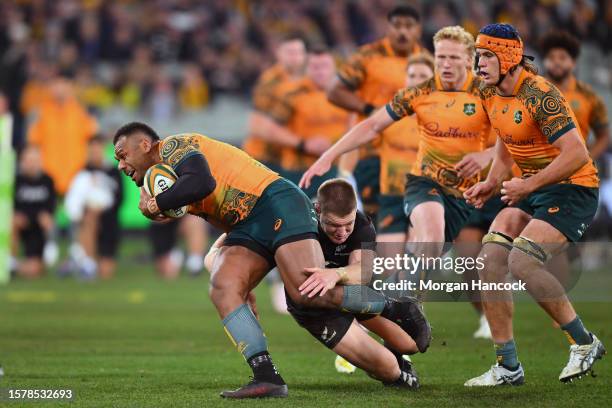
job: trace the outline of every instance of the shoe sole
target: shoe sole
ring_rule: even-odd
[[[239,396],[229,395],[224,395],[224,393],[220,393],[220,398],[231,399],[249,399],[272,398],[284,398],[288,397],[288,390],[287,386],[281,387],[283,388],[273,390],[267,394],[257,395],[243,395]]]
[[[432,333],[431,326],[425,316],[423,311],[416,302],[412,304],[411,312],[413,315],[413,322],[420,326],[421,326],[420,335],[413,339],[417,343],[417,347],[420,353],[425,353],[431,343],[432,337]]]
[[[596,376],[594,373],[593,368],[598,359],[599,361],[603,356],[607,354],[607,352],[603,344],[600,341],[600,346],[597,351],[592,363],[591,366],[581,372],[571,375],[567,377],[561,378],[559,380],[564,383],[571,383],[575,379],[580,379],[590,373],[592,377]]]
[[[510,386],[520,386],[524,385],[525,381],[524,376],[512,382],[504,382],[500,384],[479,385],[470,385],[464,384],[464,387],[471,388],[489,387]]]

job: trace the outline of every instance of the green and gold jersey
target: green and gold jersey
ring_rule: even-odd
[[[298,82],[292,79],[282,66],[276,64],[263,72],[260,76],[254,88],[252,97],[253,109],[256,111],[267,115],[275,109],[275,104],[280,101],[279,94],[280,90],[284,89],[292,83]],[[280,160],[280,146],[262,139],[253,135],[248,135],[243,145],[243,150],[257,160],[266,163],[279,164]]]
[[[596,131],[604,127],[608,126],[608,118],[606,106],[603,101],[593,90],[589,85],[572,77],[567,88],[561,92],[568,102],[577,120],[580,131],[585,141],[587,140],[591,130]]]
[[[323,137],[328,139],[331,144],[335,143],[348,129],[349,113],[329,102],[324,89],[319,89],[311,79],[305,78],[297,84],[286,87],[285,92],[281,89],[278,94],[279,100],[270,112],[271,117],[281,124],[286,127],[303,140],[307,140],[316,137]],[[318,156],[299,151],[295,148],[283,146],[281,152],[281,167],[286,170],[297,171],[305,171],[317,160]]]
[[[383,39],[364,45],[341,66],[338,71],[338,77],[347,87],[355,91],[362,100],[377,107],[382,106],[389,101],[398,90],[404,87],[406,74],[407,62],[410,55],[426,52],[419,45],[415,45],[409,56],[398,56],[394,51],[388,38]],[[376,155],[376,150],[380,144],[380,138],[360,149],[360,157],[365,157]],[[361,114],[360,121],[366,118]]]
[[[498,94],[495,87],[483,87],[482,98],[494,131],[503,142],[521,171],[523,177],[532,176],[548,166],[559,154],[559,149],[552,144],[570,130],[576,128],[577,121],[568,102],[554,85],[542,77],[523,70],[511,96],[502,96]],[[596,169],[591,160],[562,182],[590,187],[597,187],[599,183]]]
[[[162,162],[176,169],[185,158],[195,154],[202,154],[208,163],[212,175],[216,182],[216,188],[211,194],[200,201],[189,205],[189,213],[212,220],[215,225],[221,227],[227,231],[231,230],[232,226],[247,218],[266,187],[281,177],[241,150],[226,143],[220,142],[197,133],[189,133],[170,136],[162,140],[159,145],[159,154]]]
[[[466,154],[483,150],[490,131],[490,124],[480,98],[479,88],[481,81],[469,72],[465,83],[461,91],[444,91],[438,75],[414,88],[407,88],[400,90],[386,107],[388,113],[396,121],[415,113],[419,128],[419,146],[416,161],[412,168],[411,174],[431,178],[444,188],[448,193],[461,198],[463,192],[480,180],[478,176],[467,179],[460,176],[454,167]]]

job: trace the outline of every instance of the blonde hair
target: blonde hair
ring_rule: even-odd
[[[465,45],[466,49],[470,56],[470,59],[473,59],[475,52],[475,41],[473,35],[460,26],[448,26],[444,27],[436,32],[433,38],[434,45],[438,42],[442,40],[450,40],[458,42]]]
[[[412,65],[418,64],[422,64],[428,66],[431,70],[433,73],[435,70],[434,65],[435,67],[434,61],[432,57],[429,53],[423,53],[423,52],[418,54],[410,56],[407,62],[407,68],[411,66]]]

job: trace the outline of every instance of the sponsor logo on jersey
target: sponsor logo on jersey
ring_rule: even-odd
[[[475,103],[465,103],[464,105],[463,112],[465,115],[470,116],[475,114],[476,112],[476,108]]]
[[[334,329],[332,334],[328,336],[328,327],[326,326],[325,325],[323,333],[321,335],[321,339],[326,343],[330,341],[335,337],[336,333],[336,332]]]
[[[522,111],[520,110],[518,110],[514,112],[514,121],[516,124],[520,124],[522,121]]]

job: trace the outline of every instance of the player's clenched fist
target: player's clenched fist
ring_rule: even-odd
[[[173,219],[162,215],[155,199],[148,194],[142,186],[140,189],[140,194],[139,209],[144,216],[154,221],[166,223]]]
[[[502,195],[501,200],[508,205],[514,205],[523,199],[532,192],[526,179],[525,179],[515,177],[510,180],[503,182],[501,192]]]

